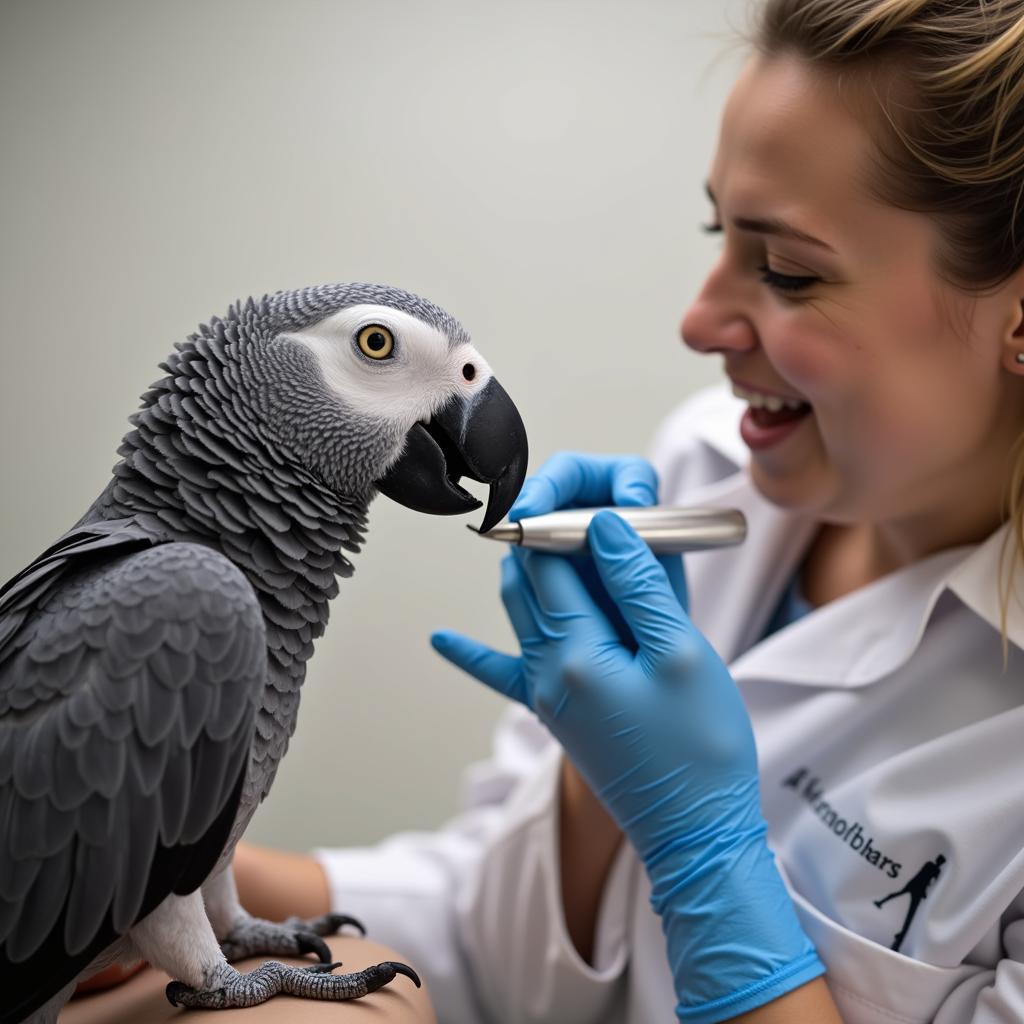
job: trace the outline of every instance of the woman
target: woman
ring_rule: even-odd
[[[721,357],[732,388],[700,394],[669,419],[654,447],[663,503],[732,506],[746,511],[750,534],[743,547],[686,558],[692,621],[679,564],[659,563],[613,513],[594,519],[589,569],[559,557],[517,552],[503,564],[503,598],[523,650],[511,658],[450,632],[433,637],[443,656],[535,712],[562,749],[521,714],[507,723],[475,808],[437,836],[399,838],[373,851],[323,851],[298,863],[317,899],[356,914],[426,973],[442,1020],[588,1022],[700,1021],[935,1021],[939,1024],[1024,1019],[1024,828],[1020,816],[1023,620],[1018,593],[1024,514],[1024,5],[1020,0],[768,0],[761,9],[752,55],[728,99],[707,186],[723,248],[681,326],[686,345]],[[656,474],[640,460],[559,455],[528,483],[512,514],[531,515],[570,505],[652,503]],[[239,854],[241,884],[260,871],[259,850]],[[402,864],[409,890],[381,895]]]

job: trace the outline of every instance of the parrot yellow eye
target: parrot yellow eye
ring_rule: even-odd
[[[372,324],[364,327],[359,331],[357,338],[359,347],[363,354],[373,359],[381,360],[391,356],[394,346],[394,339],[392,333],[387,327],[377,324]]]

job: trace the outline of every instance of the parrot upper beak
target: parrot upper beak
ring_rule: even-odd
[[[457,484],[462,475],[490,485],[487,506],[480,532],[486,532],[505,516],[520,491],[526,473],[528,452],[525,428],[517,409],[496,379],[492,378],[470,401],[454,397],[426,424],[417,422],[408,433],[403,454],[376,486],[382,493],[401,504],[421,512],[444,515],[459,514],[479,508],[483,503]]]

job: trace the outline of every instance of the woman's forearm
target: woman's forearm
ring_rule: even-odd
[[[305,918],[316,917],[330,910],[330,893],[326,877],[320,865],[311,856],[283,851],[242,842],[237,845],[232,864],[240,901],[249,914],[271,920],[282,920],[293,915]]]
[[[836,1006],[824,978],[818,977],[812,981],[761,1007],[733,1019],[732,1024],[844,1024]]]
[[[589,963],[592,959],[597,916],[603,890],[614,858],[622,839],[622,833],[579,773],[567,759],[563,758],[560,782],[560,806],[559,829],[561,889],[566,922],[569,934],[580,956]]]

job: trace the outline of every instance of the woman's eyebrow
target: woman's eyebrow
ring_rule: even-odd
[[[769,235],[793,239],[815,245],[833,254],[838,255],[833,247],[819,238],[802,231],[781,220],[773,218],[762,219],[756,218],[736,217],[731,221],[738,229]],[[717,207],[717,202],[709,184],[705,184],[705,190],[709,199],[713,205]]]

